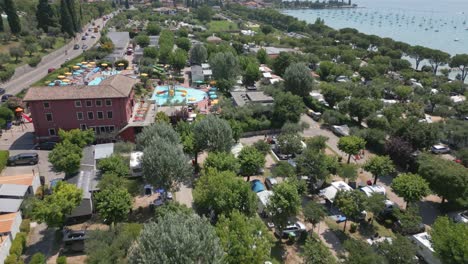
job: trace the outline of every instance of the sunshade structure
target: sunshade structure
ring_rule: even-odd
[[[251,187],[252,191],[254,191],[256,193],[260,192],[265,191],[265,187],[261,182],[260,180],[253,180],[251,183]]]
[[[58,79],[63,79],[67,76],[62,75],[57,76]]]

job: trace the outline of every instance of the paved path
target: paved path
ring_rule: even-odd
[[[100,38],[100,33],[87,33],[90,35],[86,40],[80,40],[90,26],[88,23],[83,29],[83,33],[79,34],[71,41],[63,47],[43,57],[41,62],[37,67],[33,68],[27,65],[22,66],[17,68],[13,77],[7,82],[0,85],[6,89],[6,93],[15,95],[47,75],[49,67],[58,69],[67,59],[72,59],[78,56],[84,52],[81,48],[83,44],[87,45],[89,50]],[[95,23],[103,28],[106,22],[105,22],[100,18],[94,21]],[[76,43],[80,45],[80,49],[74,51],[73,47]],[[90,37],[92,35],[96,35],[94,39]]]

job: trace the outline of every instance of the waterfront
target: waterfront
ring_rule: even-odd
[[[421,45],[445,51],[451,54],[468,53],[468,0],[447,0],[443,1],[427,0],[357,0],[352,2],[358,4],[359,8],[349,9],[305,9],[283,10],[284,13],[312,23],[318,18],[324,19],[326,24],[333,28],[355,28],[364,33],[377,35],[383,37],[388,37],[414,45]]]

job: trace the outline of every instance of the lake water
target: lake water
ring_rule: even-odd
[[[331,9],[313,10],[309,9],[291,10],[283,10],[284,13],[312,23],[319,17],[325,20],[325,24],[333,28],[355,28],[364,33],[377,35],[383,37],[388,37],[414,45],[421,45],[442,50],[451,54],[468,53],[468,0],[353,0],[360,7],[352,9]]]

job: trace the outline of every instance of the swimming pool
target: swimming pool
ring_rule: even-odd
[[[105,78],[101,77],[96,77],[96,78],[89,82],[88,85],[95,86],[95,85],[99,85]]]
[[[191,88],[187,88],[182,86],[175,86],[175,92],[174,96],[170,97],[168,90],[168,86],[156,86],[156,87],[150,100],[154,100],[157,105],[164,105],[170,103],[178,104],[189,103],[196,103],[204,100],[207,96],[206,92],[199,90]]]

